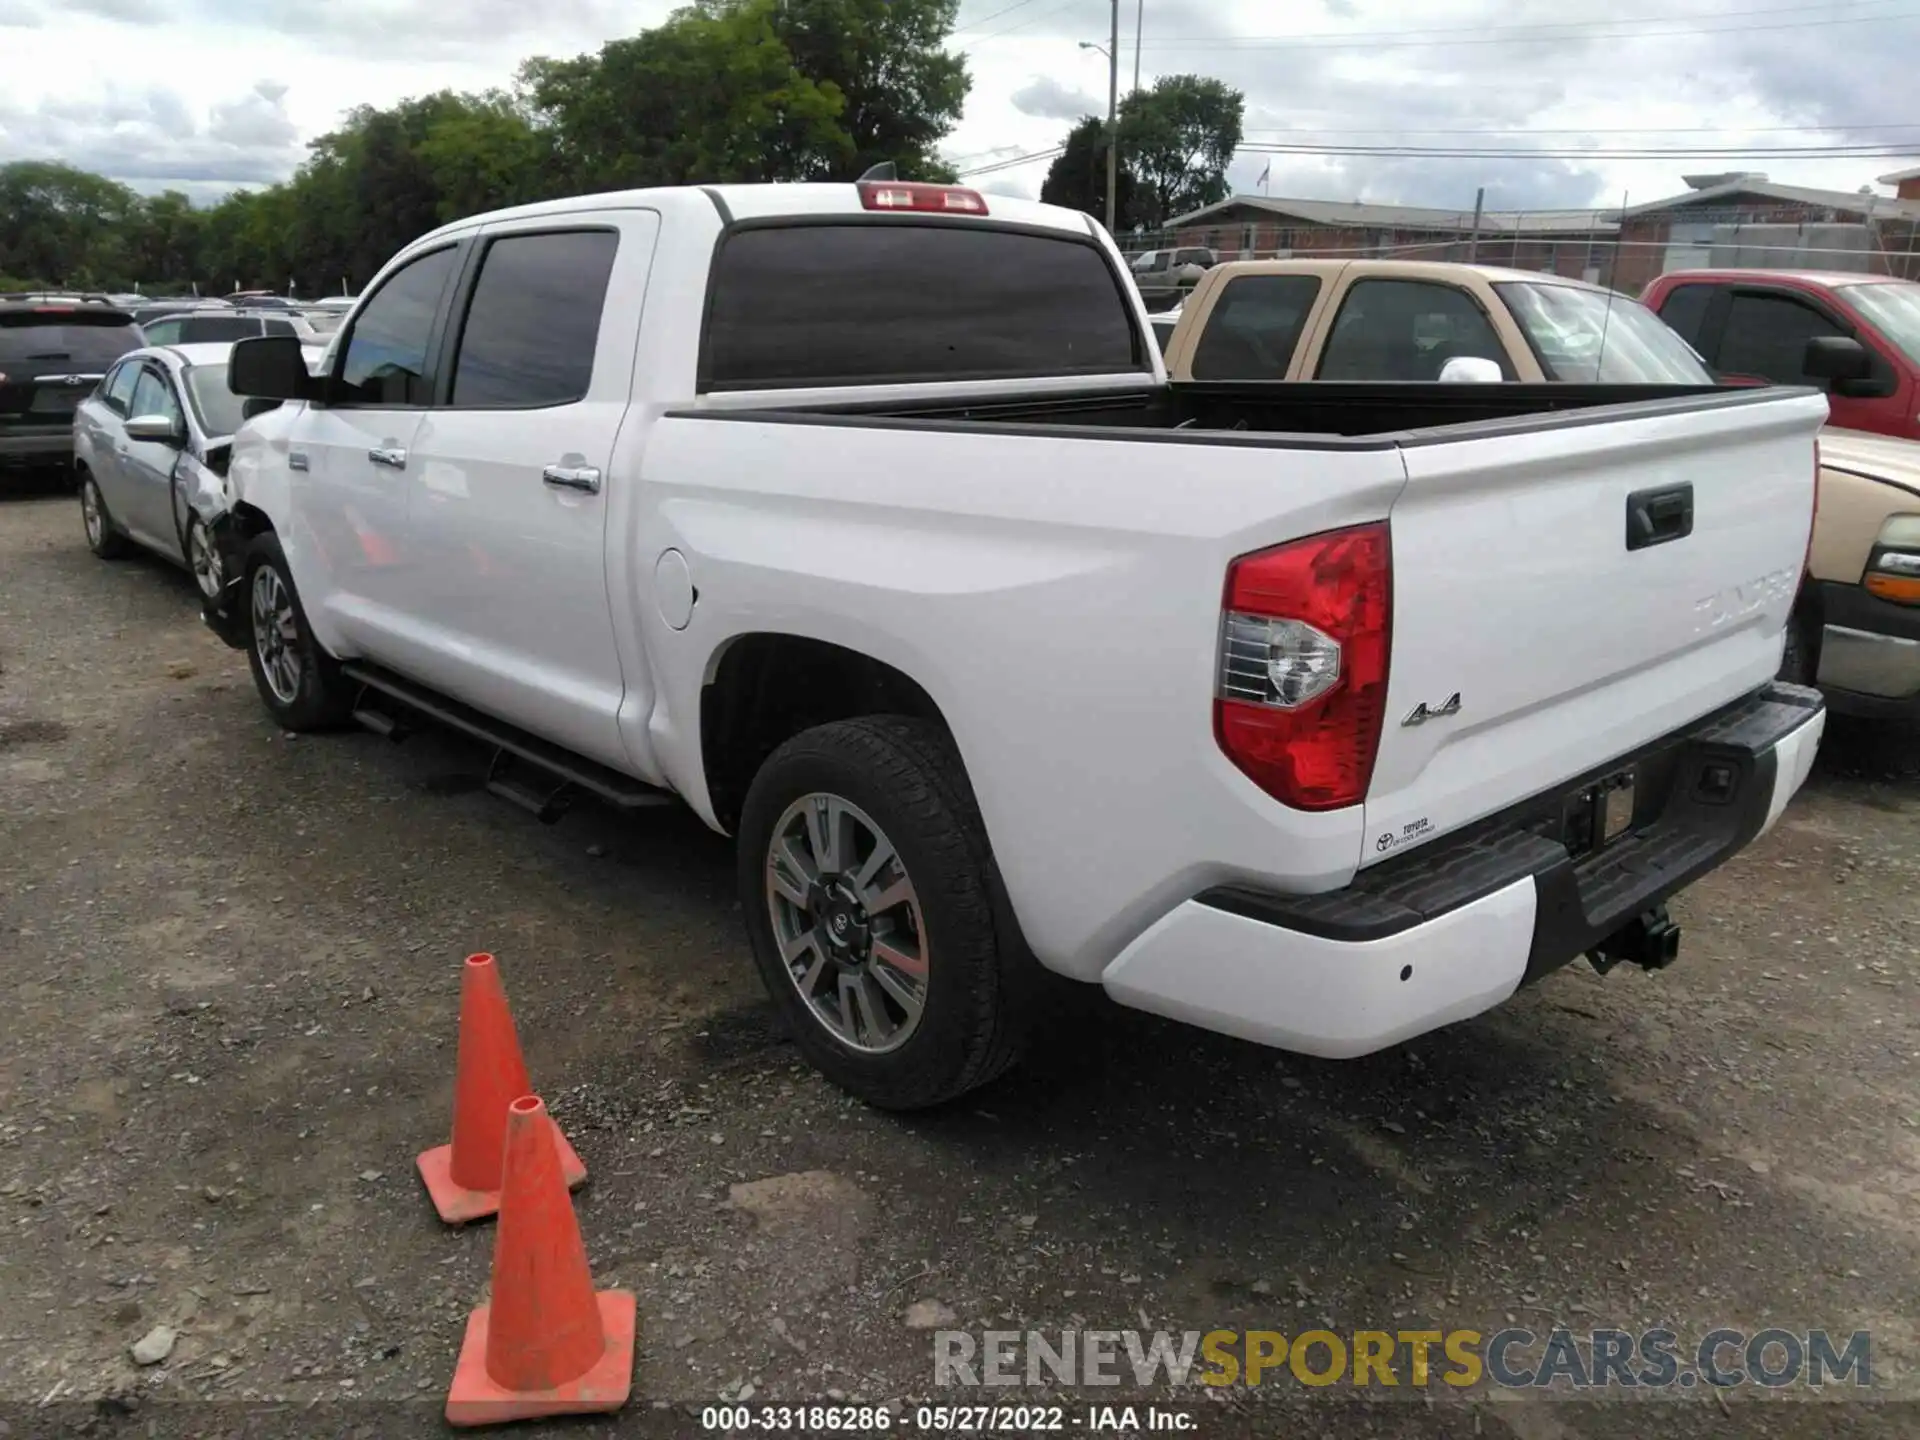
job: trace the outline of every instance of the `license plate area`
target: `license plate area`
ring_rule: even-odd
[[[36,390],[31,408],[34,414],[53,417],[71,416],[75,413],[80,402],[88,392],[84,388],[77,387],[41,387]]]
[[[1604,776],[1569,795],[1563,807],[1562,840],[1572,857],[1578,859],[1597,853],[1627,834],[1633,826],[1638,798],[1637,767],[1628,766]]]

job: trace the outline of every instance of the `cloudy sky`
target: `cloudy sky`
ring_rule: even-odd
[[[1236,190],[1251,190],[1269,163],[1272,195],[1470,207],[1481,184],[1492,208],[1548,208],[1649,200],[1680,191],[1682,174],[1752,168],[1779,180],[1851,190],[1920,159],[1920,118],[1904,124],[1920,54],[1920,0],[1619,0],[1619,15],[1555,0],[1144,0],[1140,78],[1187,71],[1220,76],[1247,94],[1247,143],[1229,173]],[[149,189],[178,185],[201,198],[283,177],[345,109],[436,89],[504,86],[524,56],[573,54],[657,21],[671,6],[663,0],[0,0],[0,160],[53,156]],[[945,148],[964,170],[1046,150],[1079,114],[1105,111],[1106,59],[1079,42],[1106,40],[1110,0],[964,0],[953,45],[966,51],[975,80],[964,119]],[[1680,148],[1778,149],[1842,146],[1900,151],[1913,157],[1605,158],[1589,152]],[[1522,150],[1516,158],[1323,153],[1331,146]],[[1011,193],[1035,194],[1047,167],[1040,161],[980,176],[978,184]],[[1133,83],[1136,0],[1122,0],[1122,90]],[[1305,147],[1321,153],[1261,153],[1260,145]]]

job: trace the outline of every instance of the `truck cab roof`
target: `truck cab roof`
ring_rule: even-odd
[[[704,207],[715,211],[723,224],[787,217],[855,217],[882,213],[863,204],[860,184],[813,182],[790,184],[740,184],[641,188],[541,202],[479,214],[444,226],[424,237],[421,243],[501,222],[598,210]],[[1075,236],[1099,233],[1091,218],[1077,211],[1001,195],[985,195],[964,186],[940,187],[976,195],[985,208],[980,213],[949,212],[950,218],[1010,224]]]

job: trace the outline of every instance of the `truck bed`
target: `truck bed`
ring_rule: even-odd
[[[990,425],[1022,433],[1064,436],[1122,430],[1127,439],[1206,443],[1247,443],[1255,435],[1277,444],[1376,448],[1634,418],[1761,404],[1781,398],[1781,388],[1676,385],[1488,384],[1297,382],[1186,382],[1127,391],[903,404],[893,401],[782,407],[777,410],[706,410],[698,413],[801,423],[968,430]]]

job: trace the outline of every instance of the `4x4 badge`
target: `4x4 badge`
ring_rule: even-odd
[[[1461,710],[1462,702],[1461,692],[1455,692],[1437,706],[1429,706],[1425,701],[1416,706],[1401,723],[1405,727],[1417,726],[1431,719],[1441,718],[1455,715]]]

